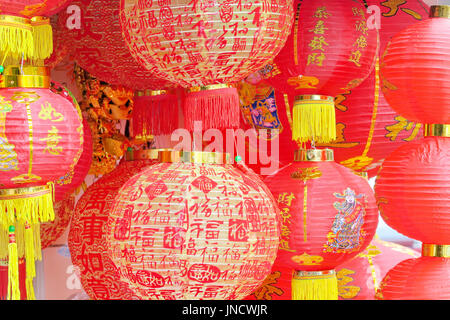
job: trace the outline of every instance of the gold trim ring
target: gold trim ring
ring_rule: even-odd
[[[20,67],[16,66],[9,66],[4,69],[3,78],[5,80],[0,83],[0,88],[42,88],[46,89],[50,88],[50,72],[48,67],[44,67],[24,66],[21,73]]]
[[[315,162],[330,161],[334,161],[334,151],[331,149],[300,149],[295,151],[294,156],[294,161],[299,162]]]
[[[33,187],[20,188],[8,189],[1,189],[0,192],[0,200],[11,200],[18,199],[31,198],[41,196],[47,194],[51,194],[53,190],[52,185],[49,184],[49,185]]]
[[[450,137],[450,124],[425,124],[424,127],[424,136],[427,137],[431,136],[440,137]]]
[[[423,244],[422,247],[422,256],[427,257],[437,257],[450,258],[450,245],[445,245],[427,244]]]
[[[432,18],[450,18],[450,5],[432,5],[430,8],[430,12],[429,17]]]
[[[318,279],[323,279],[332,278],[336,276],[336,274],[335,270],[314,271],[297,271],[297,270],[293,272],[293,279],[299,280]]]
[[[185,163],[206,164],[231,164],[230,155],[226,153],[212,152],[185,151],[169,151],[160,151],[158,159],[159,162],[168,163],[172,163],[181,162]]]
[[[210,85],[203,86],[191,87],[186,90],[190,93],[204,91],[222,89],[229,88],[233,88],[233,86],[229,84],[214,84]]]

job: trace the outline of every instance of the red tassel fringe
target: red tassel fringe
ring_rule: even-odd
[[[188,93],[186,97],[184,108],[185,128],[190,131],[194,131],[194,121],[202,121],[202,130],[216,129],[238,128],[240,123],[240,105],[239,96],[236,88],[224,88],[222,89],[204,90],[204,91]]]
[[[132,118],[131,135],[135,137],[144,133],[155,135],[169,135],[178,128],[178,121],[179,117],[178,106],[178,100],[176,94],[161,94],[163,95],[149,96],[135,96],[133,113]]]

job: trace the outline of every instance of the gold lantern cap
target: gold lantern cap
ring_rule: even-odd
[[[158,160],[159,158],[159,153],[162,151],[167,151],[169,152],[173,149],[152,149],[140,150],[136,150],[132,148],[128,148],[127,153],[126,151],[125,159],[126,161],[145,160]]]
[[[425,124],[424,127],[424,136],[427,137],[433,136],[438,137],[450,137],[450,124]]]
[[[334,151],[331,149],[300,149],[295,151],[294,157],[294,161],[299,162],[317,162],[330,161],[334,161]]]
[[[437,257],[450,258],[450,245],[446,245],[426,244],[422,244],[422,256],[427,257]]]
[[[295,97],[295,102],[304,101],[321,101],[334,103],[334,97],[330,96],[313,94],[308,94],[310,95],[299,95]]]
[[[230,84],[212,84],[210,85],[200,86],[196,86],[188,88],[187,91],[189,93],[204,91],[213,90],[223,89],[227,88],[231,88],[234,86]]]
[[[33,66],[23,66],[22,68],[18,66],[7,66],[4,71],[3,75],[1,76],[2,80],[0,84],[0,88],[42,88],[46,89],[50,88],[50,68],[42,66],[41,67]]]
[[[450,18],[450,5],[432,5],[430,8],[430,12],[429,17],[432,18]]]
[[[142,90],[136,91],[135,96],[137,97],[152,96],[156,96],[165,95],[170,93],[170,91],[166,90],[152,90],[148,89],[146,90]]]
[[[214,152],[185,151],[164,150],[166,151],[160,151],[158,158],[159,162],[168,163],[174,163],[181,162],[185,163],[206,164],[231,164],[230,155],[226,153]]]

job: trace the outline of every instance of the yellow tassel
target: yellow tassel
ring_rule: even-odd
[[[35,54],[33,32],[30,19],[5,15],[0,15],[0,51],[4,53],[8,52],[10,57],[17,58],[22,57],[22,53],[24,59],[33,58]]]
[[[9,232],[9,238],[8,253],[9,257],[8,262],[8,285],[7,300],[20,300],[19,276],[18,259],[17,246],[15,238],[15,227],[10,225]]]
[[[329,143],[336,140],[336,120],[334,99],[331,97],[314,95],[316,96],[302,96],[298,97],[294,104],[293,113],[293,122],[292,139],[297,142],[302,143],[310,141],[314,141],[316,143]]]
[[[338,300],[338,284],[336,275],[334,271],[321,271],[311,272],[295,271],[292,280],[292,300]]]
[[[32,229],[33,229],[34,240],[35,260],[37,260],[41,261],[42,259],[41,237],[40,234],[40,225],[38,224],[36,225],[34,225]]]
[[[26,272],[26,277],[27,299],[30,300],[35,300],[34,294],[33,281],[36,275],[35,264],[35,254],[34,235],[32,227],[27,223],[25,225],[25,250]]]
[[[52,28],[50,23],[49,18],[41,17],[32,17],[31,24],[33,28],[34,48],[34,57],[37,59],[44,59],[49,58],[53,51],[53,37]]]

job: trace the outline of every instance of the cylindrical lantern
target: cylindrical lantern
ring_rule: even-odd
[[[377,293],[377,299],[382,300],[450,300],[450,245],[439,246],[435,245],[423,245],[422,252],[422,257],[403,261],[390,270],[384,278]]]
[[[388,271],[400,262],[406,259],[419,257],[420,253],[414,250],[395,243],[383,241],[379,239],[374,239],[368,247],[354,258],[336,268],[336,272],[338,283],[338,290],[339,300],[374,300],[378,288],[380,283]],[[245,299],[247,300],[291,300],[291,288],[292,270],[284,265],[277,259],[274,264],[271,275],[267,277],[262,286]]]
[[[58,201],[54,203],[55,218],[53,221],[41,224],[40,229],[40,236],[41,248],[44,249],[48,247],[61,237],[66,230],[69,225],[73,212],[75,208],[75,194],[67,195],[64,199]]]
[[[384,53],[381,65],[382,87],[386,99],[393,109],[408,120],[429,124],[450,123],[450,102],[447,98],[450,94],[450,44],[448,40],[450,36],[450,6],[432,6],[430,12],[430,19],[419,22],[407,28],[392,38]]]
[[[39,223],[54,220],[53,201],[53,181],[66,174],[77,162],[81,153],[83,142],[83,128],[81,115],[74,105],[64,98],[49,90],[50,82],[47,68],[24,67],[19,74],[19,67],[9,67],[2,78],[0,92],[0,136],[1,146],[0,169],[0,201],[2,244],[0,252],[1,259],[9,258],[9,266],[17,266],[17,259],[25,256],[27,267],[27,295],[30,300],[34,298],[32,283],[35,272],[34,266],[35,258],[40,260],[40,241],[34,237],[39,230]],[[20,293],[18,289],[17,269],[12,268],[8,284],[12,284],[9,299],[20,299]]]
[[[332,149],[316,149],[306,150],[300,149],[296,153],[294,162],[286,166],[273,175],[264,180],[280,206],[282,224],[280,245],[278,255],[281,263],[293,270],[292,287],[292,298],[296,300],[325,299],[330,300],[338,298],[337,283],[335,267],[351,259],[367,247],[374,236],[378,221],[378,214],[374,195],[367,181],[353,173],[348,169],[334,162]]]
[[[295,0],[294,5],[296,10],[295,21],[286,44],[274,61],[262,71],[273,86],[281,92],[297,96],[294,106],[292,139],[301,142],[313,140],[317,143],[328,143],[336,139],[334,104],[328,102],[338,95],[356,87],[368,77],[373,68],[378,47],[378,41],[377,30],[368,28],[367,23],[366,9],[361,2],[346,0]],[[326,96],[322,98],[310,98],[315,95]]]
[[[384,161],[376,182],[375,189],[378,205],[383,219],[391,227],[405,236],[427,243],[446,245],[450,243],[450,186],[450,134],[449,125],[446,126],[430,126],[438,131],[437,127],[442,128],[441,134],[444,135],[446,127],[448,136],[428,136],[421,140],[408,143],[395,151]],[[426,135],[433,133],[429,131]]]
[[[278,211],[274,200],[261,180],[253,173],[231,166],[228,154],[201,152],[162,152],[158,163],[134,176],[122,187],[117,196],[109,217],[106,238],[108,253],[120,272],[121,279],[129,284],[131,290],[142,299],[161,300],[188,299],[231,300],[242,299],[258,287],[269,273],[275,259],[279,240]]]
[[[28,59],[44,59],[50,56],[53,50],[52,33],[52,28],[48,17],[56,13],[69,4],[72,0],[15,0],[13,1],[2,1],[0,4],[0,36],[2,40],[0,44],[0,52],[5,56],[9,56],[15,59],[19,58]]]
[[[137,299],[126,283],[121,281],[114,264],[106,253],[107,244],[103,237],[105,233],[107,220],[115,197],[120,188],[134,175],[157,161],[158,150],[147,150],[135,151],[130,150],[126,155],[126,159],[121,162],[113,171],[103,176],[88,188],[78,202],[71,221],[68,242],[73,264],[80,269],[80,278],[83,288],[92,300],[126,300]]]
[[[169,80],[185,88],[189,88],[185,103],[185,127],[192,131],[196,120],[203,122],[203,129],[239,127],[239,101],[236,89],[230,84],[241,80],[251,73],[261,68],[281,50],[285,42],[293,20],[292,0],[284,0],[265,4],[258,1],[248,1],[244,4],[235,1],[223,0],[207,3],[193,3],[187,0],[180,0],[172,4],[164,2],[149,1],[145,3],[135,0],[121,0],[120,18],[125,41],[136,60],[149,70],[156,70]]]

